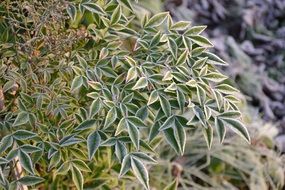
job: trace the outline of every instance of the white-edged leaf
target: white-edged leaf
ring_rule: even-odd
[[[105,13],[103,9],[98,5],[95,3],[86,3],[82,4],[83,7],[89,11],[93,13],[104,15]]]
[[[207,126],[209,127],[203,129],[204,138],[205,138],[207,145],[208,149],[210,149],[212,145],[213,139],[213,130],[211,126]]]
[[[19,152],[18,150],[18,155],[21,166],[28,172],[34,174],[34,170],[32,161],[29,155],[26,153],[20,150]]]
[[[146,23],[145,27],[156,27],[162,24],[163,22],[169,14],[168,12],[162,12],[160,13],[159,13],[150,18],[148,22]]]
[[[125,155],[125,157],[123,159],[121,166],[119,177],[121,177],[125,175],[131,168],[131,157],[129,155]]]
[[[141,161],[133,157],[131,157],[131,164],[132,170],[134,174],[140,182],[144,187],[144,188],[148,190],[149,188],[149,178],[147,169],[145,167]]]
[[[139,147],[140,133],[137,127],[130,123],[129,122],[127,126],[128,130],[129,136],[136,149],[139,149]]]
[[[73,166],[71,172],[72,170],[72,179],[75,185],[78,190],[83,190],[83,176],[81,172],[77,167]]]
[[[136,83],[134,87],[133,86],[132,90],[137,90],[143,88],[145,88],[148,84],[147,79],[144,77],[143,77],[139,78],[139,79]]]
[[[104,128],[107,128],[113,124],[117,117],[117,112],[115,107],[112,107],[108,112],[106,117],[105,119]]]
[[[188,37],[195,43],[202,47],[213,47],[213,44],[206,38],[200,35],[192,35]]]
[[[236,94],[234,93],[239,92],[239,90],[227,84],[221,84],[217,86],[216,85],[215,89],[224,94]]]
[[[230,127],[248,142],[250,142],[250,137],[247,129],[240,121],[233,119],[226,118],[222,118],[222,120],[226,122]]]
[[[28,113],[24,111],[22,112],[20,112],[17,116],[13,124],[14,127],[17,126],[23,125],[27,123],[29,120],[29,113]]]
[[[18,140],[25,140],[30,139],[36,136],[36,134],[32,132],[25,130],[17,130],[17,131],[13,133],[13,138],[17,139]]]
[[[99,131],[95,131],[89,135],[87,139],[87,143],[88,155],[89,160],[91,160],[94,156],[96,152],[100,145],[101,141],[101,137],[99,133],[97,132]]]
[[[219,139],[220,143],[223,143],[226,133],[226,129],[224,125],[223,121],[216,117],[215,120],[215,125]]]
[[[45,179],[41,177],[35,176],[26,176],[22,177],[16,181],[24,185],[30,186],[38,184],[44,181]]]
[[[75,128],[75,131],[80,131],[92,128],[94,128],[95,130],[96,126],[96,120],[94,119],[90,119],[92,120],[88,120],[84,121]]]

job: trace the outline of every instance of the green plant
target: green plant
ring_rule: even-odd
[[[157,162],[153,159],[155,152],[152,147],[163,138],[180,156],[185,152],[186,132],[196,128],[202,128],[209,149],[212,143],[214,127],[222,143],[228,126],[238,134],[250,142],[249,133],[240,120],[240,113],[237,106],[239,100],[235,94],[239,91],[226,82],[227,77],[219,72],[215,65],[227,65],[224,61],[208,51],[212,44],[201,34],[206,26],[190,26],[189,22],[180,21],[174,24],[167,11],[152,16],[140,14],[142,8],[128,0],[106,1],[78,1],[74,2],[50,0],[46,2],[38,1],[1,1],[0,16],[1,43],[0,82],[1,136],[0,153],[0,184],[6,189],[30,186],[58,188],[75,188],[79,189],[101,187],[105,189],[124,188],[126,181],[117,179],[118,175],[125,178],[136,176],[145,189],[149,189],[149,177],[145,164]]]

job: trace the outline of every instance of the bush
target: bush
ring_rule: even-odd
[[[163,137],[177,154],[183,155],[188,132],[195,128],[202,129],[208,148],[212,146],[214,128],[222,143],[228,127],[250,142],[249,134],[240,120],[240,113],[237,106],[239,100],[235,94],[239,92],[226,81],[227,77],[218,71],[216,65],[227,65],[224,61],[208,51],[212,44],[201,34],[206,26],[190,26],[189,22],[180,21],[174,24],[167,11],[151,16],[141,14],[141,7],[127,0],[90,2],[92,1],[72,2],[50,0],[46,2],[38,1],[1,1],[0,18],[1,43],[0,82],[1,136],[0,153],[0,183],[4,189],[12,189],[18,186],[33,186],[49,188],[75,188],[79,189],[101,187],[106,190],[124,186],[124,180],[118,180],[117,176],[128,178],[133,175],[139,180],[145,189],[149,189],[149,178],[146,163],[156,163],[154,158],[156,151],[151,147]]]

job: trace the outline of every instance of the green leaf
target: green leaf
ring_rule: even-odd
[[[177,44],[176,43],[173,39],[169,38],[168,37],[168,42],[169,50],[170,50],[173,57],[176,58],[177,58],[178,50]]]
[[[179,57],[176,63],[177,66],[178,64],[178,66],[183,64],[187,61],[188,53],[189,53],[188,50],[185,50]]]
[[[131,166],[134,174],[140,182],[144,187],[145,189],[149,189],[149,178],[147,170],[141,161],[133,157],[131,159]]]
[[[103,15],[106,14],[102,8],[98,5],[95,3],[85,3],[81,5],[83,6],[83,7],[89,11],[93,13],[99,14]]]
[[[130,123],[129,122],[127,126],[128,130],[129,136],[136,149],[139,149],[139,144],[140,136],[139,129],[138,131],[137,127]]]
[[[161,131],[169,128],[173,128],[175,124],[175,117],[173,114],[170,118],[169,116],[166,121],[160,126],[159,130]]]
[[[94,119],[90,119],[92,120],[88,120],[84,121],[79,125],[75,128],[75,131],[80,131],[92,128],[94,128],[95,130],[96,126],[96,120]]]
[[[119,177],[122,177],[123,176],[130,170],[131,166],[131,157],[128,155],[126,155],[123,160],[121,166]]]
[[[204,57],[208,57],[207,63],[209,64],[216,65],[220,65],[224,66],[228,65],[228,64],[217,56],[212,53],[208,52],[204,52],[199,56]]]
[[[115,148],[115,153],[117,158],[119,159],[120,163],[124,160],[123,159],[127,154],[127,149],[124,143],[120,142],[121,141],[116,141]]]
[[[151,18],[149,20],[146,24],[145,27],[150,27],[148,28],[155,27],[156,27],[162,24],[163,22],[169,14],[168,12],[161,12],[163,13],[159,13],[155,15]]]
[[[142,128],[146,127],[144,123],[140,118],[133,116],[129,116],[128,118],[127,116],[127,121],[131,123],[133,125],[137,127],[142,127]]]
[[[194,35],[198,35],[203,32],[206,28],[208,26],[203,25],[201,26],[194,26],[189,29],[190,30],[185,31],[184,35],[187,36]]]
[[[5,151],[12,146],[13,142],[13,137],[9,135],[6,136],[5,136],[1,139],[0,148],[0,154]]]
[[[208,149],[210,149],[212,145],[213,139],[213,130],[211,126],[208,127],[203,129],[203,133],[208,147]]]
[[[135,67],[132,67],[128,70],[126,80],[127,84],[128,82],[136,79],[138,75],[137,72],[136,68]]]
[[[158,122],[155,122],[151,128],[149,134],[149,142],[150,142],[159,134],[159,130],[160,126]]]
[[[174,134],[175,138],[178,146],[179,147],[179,151],[180,155],[183,155],[184,153],[186,142],[186,134],[185,130],[181,124],[177,120],[175,121]]]
[[[73,80],[71,86],[71,90],[72,92],[78,90],[83,84],[83,77],[81,76],[76,76]]]
[[[165,113],[165,115],[169,117],[171,114],[171,106],[168,100],[163,96],[159,96],[160,104],[164,113]]]
[[[70,17],[73,21],[75,21],[77,13],[77,10],[75,6],[71,4],[69,4],[67,8],[67,12]]]
[[[117,117],[117,112],[115,107],[112,107],[108,112],[105,120],[104,127],[105,128],[107,128],[112,125],[115,121]]]
[[[213,44],[206,38],[202,36],[198,35],[192,35],[188,37],[195,43],[202,47],[213,47]]]
[[[153,158],[146,154],[142,152],[134,152],[130,154],[131,156],[132,157],[133,157],[140,160],[141,161],[145,163],[157,163],[156,160],[153,159]]]
[[[174,149],[177,154],[179,154],[180,153],[179,146],[174,134],[174,130],[171,128],[169,128],[163,131],[167,141],[170,146]]]
[[[177,30],[178,31],[185,30],[189,27],[190,23],[189,21],[181,21],[177,22],[170,27],[170,30]]]
[[[228,77],[220,73],[216,72],[211,72],[211,73],[204,75],[203,78],[211,81],[216,82],[218,83],[223,81],[228,78]]]
[[[18,140],[25,140],[30,139],[36,136],[36,134],[32,132],[25,130],[18,130],[13,134],[13,138],[17,139]]]
[[[72,175],[72,179],[75,185],[78,190],[83,190],[83,177],[81,171],[76,167],[72,167],[72,171],[71,169]]]
[[[202,109],[197,106],[194,106],[193,110],[195,115],[196,115],[199,120],[204,127],[206,127],[206,123],[205,116],[202,110]]]
[[[129,0],[118,0],[119,2],[126,6],[126,7],[132,11],[133,11],[133,8]]]
[[[226,133],[226,129],[222,120],[221,120],[216,117],[215,120],[215,125],[217,132],[220,142],[221,143],[223,143]]]
[[[176,179],[173,181],[162,190],[177,190],[178,184],[178,179]]]
[[[226,122],[226,123],[230,125],[233,130],[242,137],[248,142],[250,142],[250,137],[247,129],[240,121],[233,119],[226,118],[222,118],[222,120]]]
[[[194,62],[193,67],[192,65],[192,69],[197,69],[202,68],[205,64],[208,58],[206,57],[201,59],[200,59]]]
[[[17,126],[23,125],[27,123],[29,120],[29,113],[22,111],[24,112],[20,112],[17,116],[13,124],[14,127]]]
[[[94,100],[91,105],[89,111],[90,118],[92,118],[100,111],[101,107],[100,99],[98,98]]]
[[[237,118],[241,116],[241,113],[239,111],[229,110],[230,111],[225,111],[225,112],[218,115],[219,118]]]
[[[149,97],[147,105],[150,105],[158,100],[159,97],[157,91],[152,91]]]
[[[91,172],[90,168],[88,166],[84,161],[77,159],[76,160],[72,160],[72,162],[73,166],[74,166],[80,170],[81,171],[87,172]]]
[[[20,163],[25,170],[30,173],[34,174],[33,164],[31,159],[29,155],[26,153],[20,150],[19,152],[18,150],[18,155]]]
[[[179,106],[180,110],[183,112],[185,105],[186,99],[184,94],[181,90],[177,90],[177,99]]]
[[[227,84],[221,84],[215,87],[215,88],[220,92],[224,94],[236,94],[234,93],[238,92],[240,91],[235,88]]]
[[[44,181],[45,179],[41,177],[35,176],[25,176],[16,181],[24,185],[30,186],[38,184]]]
[[[143,88],[145,88],[148,84],[147,79],[145,77],[141,77],[136,83],[134,87],[133,86],[132,90],[137,90]]]
[[[101,141],[101,137],[99,133],[97,132],[99,131],[95,131],[89,135],[87,139],[87,143],[88,155],[89,160],[91,160],[94,156],[96,152],[100,145]]]
[[[112,14],[111,19],[111,23],[112,25],[115,24],[120,20],[121,16],[121,6],[120,8],[119,4]]]

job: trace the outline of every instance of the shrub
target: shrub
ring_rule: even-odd
[[[46,2],[38,1],[1,1],[0,15],[1,44],[0,81],[1,139],[0,150],[0,184],[6,189],[35,185],[56,188],[92,188],[101,186],[106,189],[111,189],[119,186],[124,188],[124,180],[118,180],[116,176],[136,176],[145,189],[149,189],[149,178],[146,163],[155,163],[153,145],[163,139],[180,155],[184,154],[187,132],[194,128],[202,129],[208,146],[211,147],[214,128],[222,143],[228,127],[247,140],[250,140],[247,130],[240,120],[240,113],[237,106],[239,100],[235,95],[238,91],[224,80],[228,78],[218,71],[216,65],[227,65],[224,61],[208,51],[212,44],[201,34],[206,26],[190,26],[189,22],[182,21],[174,23],[168,13],[164,12],[151,16],[147,15],[141,16],[141,8],[127,0],[109,1],[92,1],[72,2],[50,0]]]

